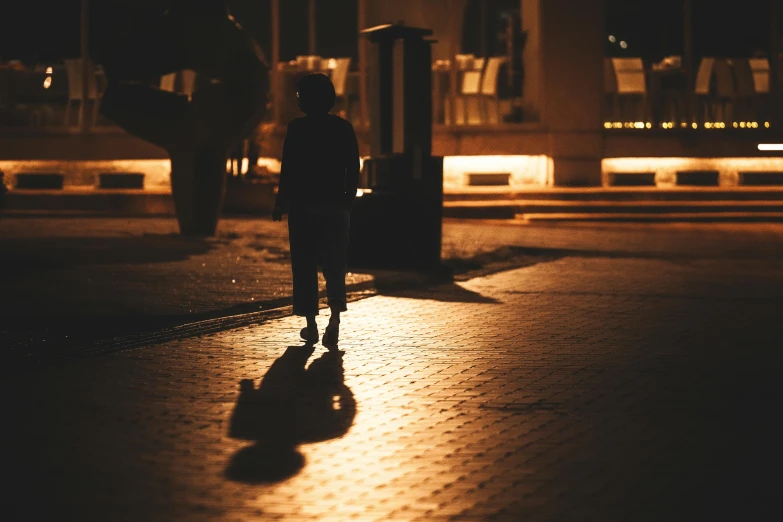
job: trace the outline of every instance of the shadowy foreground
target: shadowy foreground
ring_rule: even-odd
[[[2,437],[9,454],[3,520],[139,521],[202,520],[592,520],[599,521],[724,520],[764,521],[780,519],[778,475],[781,433],[776,413],[780,402],[783,290],[783,226],[530,226],[448,222],[445,248],[454,259],[471,247],[487,274],[425,289],[391,290],[348,304],[338,349],[300,345],[298,318],[286,317],[204,335],[195,335],[4,376],[2,390],[11,407]],[[205,256],[254,241],[236,230],[228,246],[189,244],[160,262],[139,260],[137,278],[168,266],[200,265]],[[497,272],[500,247],[518,268]],[[79,267],[75,258],[65,267],[39,272],[37,277]],[[130,266],[112,263],[107,252],[100,270]]]

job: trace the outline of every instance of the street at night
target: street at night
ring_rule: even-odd
[[[783,397],[783,0],[166,0],[25,0],[0,7],[0,389],[7,405],[0,442],[6,453],[0,509],[1,522],[388,522],[675,522],[781,520],[779,406]]]

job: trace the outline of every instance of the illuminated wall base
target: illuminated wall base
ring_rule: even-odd
[[[5,173],[6,183],[13,186],[16,173],[59,173],[64,175],[64,188],[75,187],[95,186],[100,173],[125,172],[141,173],[145,174],[145,188],[153,190],[170,189],[170,160],[147,159],[143,160],[76,161],[38,160],[24,160],[0,161],[0,171]]]
[[[604,186],[610,186],[610,174],[655,173],[655,186],[661,188],[676,187],[677,172],[688,171],[719,171],[719,187],[738,187],[741,172],[783,172],[783,157],[709,158],[653,157],[629,157],[627,158],[605,158],[602,162],[602,181]]]
[[[664,188],[676,186],[677,172],[686,171],[719,171],[719,187],[738,187],[741,172],[783,172],[783,157],[706,158],[652,157],[629,157],[625,158],[607,158],[602,161],[602,186],[610,186],[610,176],[614,174],[655,173],[655,187]],[[492,156],[445,156],[444,161],[444,190],[486,190],[487,187],[469,185],[468,176],[473,174],[474,179],[483,174],[509,174],[509,185],[491,187],[492,190],[535,188],[551,187],[553,178],[553,160],[545,155],[496,155]],[[15,174],[22,172],[61,173],[65,175],[65,187],[82,186],[96,186],[99,173],[116,172],[137,172],[145,174],[145,188],[152,190],[166,190],[170,188],[170,162],[166,160],[152,160],[73,161],[52,161],[26,160],[0,161],[0,171],[5,172],[5,182],[13,187]],[[280,173],[280,161],[274,158],[260,158],[258,164],[273,173]]]
[[[468,175],[495,174],[509,174],[509,188],[540,187],[551,185],[553,166],[552,159],[544,155],[490,155],[486,156],[448,156],[444,157],[443,173],[445,189],[469,188]],[[265,167],[271,172],[278,173],[280,169],[280,161],[273,158],[260,158],[258,164]],[[361,165],[368,158],[362,157],[360,161]]]
[[[486,156],[444,156],[443,174],[444,180],[444,190],[454,189],[469,188],[468,175],[475,174],[475,178],[480,178],[480,174],[509,174],[509,188],[536,188],[551,186],[553,177],[553,164],[552,159],[545,155],[490,155]]]

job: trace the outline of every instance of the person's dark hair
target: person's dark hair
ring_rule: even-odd
[[[314,73],[302,77],[297,84],[297,102],[300,109],[306,114],[310,115],[327,113],[334,107],[336,100],[336,95],[334,86],[331,81],[326,75],[319,73]]]

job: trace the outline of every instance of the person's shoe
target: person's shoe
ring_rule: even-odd
[[[301,329],[300,333],[300,337],[307,342],[317,343],[319,338],[317,327],[310,328],[306,327]]]
[[[328,347],[333,346],[337,346],[339,338],[339,325],[328,325],[325,330],[322,341],[323,345]]]

